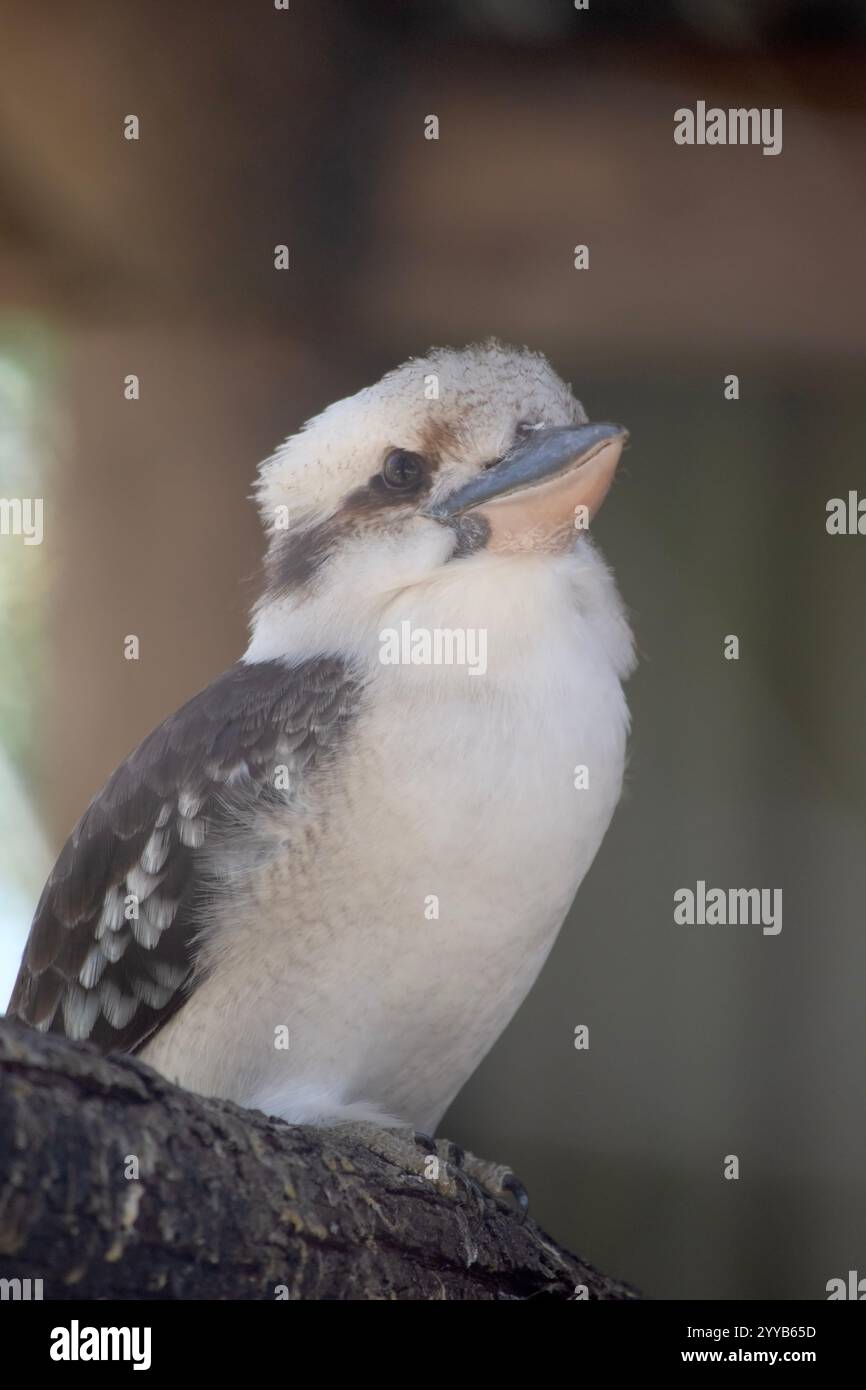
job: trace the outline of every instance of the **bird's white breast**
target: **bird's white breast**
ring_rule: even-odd
[[[242,891],[226,897],[210,949],[219,966],[156,1039],[147,1059],[192,1088],[222,1094],[294,1120],[390,1116],[429,1130],[502,1031],[536,978],[608,824],[620,793],[628,719],[619,679],[628,663],[628,638],[606,574],[587,561],[583,599],[570,566],[522,558],[513,564],[481,562],[471,584],[465,574],[407,600],[396,596],[385,618],[391,624],[486,628],[488,672],[472,676],[465,667],[368,664],[364,703],[344,745],[302,800],[261,831],[276,847],[264,867],[247,876]],[[197,1041],[196,1020],[216,1008],[222,1019],[218,1043]],[[289,1049],[274,1045],[280,1028],[288,1029]],[[580,765],[587,768],[589,787],[575,786]]]

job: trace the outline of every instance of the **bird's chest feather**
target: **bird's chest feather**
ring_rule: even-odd
[[[362,1094],[385,1093],[395,1111],[404,1106],[402,1071],[411,1076],[412,1104],[418,1103],[418,1050],[426,1056],[430,1114],[445,1104],[497,1037],[535,980],[609,822],[621,785],[627,715],[619,684],[607,663],[564,647],[551,649],[542,663],[534,652],[499,685],[454,669],[384,673],[373,685],[345,746],[322,777],[305,810],[289,809],[280,828],[281,850],[258,880],[256,910],[266,925],[269,989],[296,1021],[299,1047],[314,1053],[326,1033],[325,1053],[338,1053],[337,1070],[352,1056]]]
[[[397,909],[376,932],[376,940],[425,957],[428,976],[450,987],[456,967],[485,958],[491,979],[498,972],[509,979],[537,970],[538,952],[546,952],[601,839],[619,794],[625,738],[624,708],[618,682],[605,672],[585,668],[572,652],[551,652],[543,668],[532,661],[488,692],[480,688],[484,679],[453,671],[421,681],[396,681],[390,693],[386,686],[359,721],[352,770],[344,788],[348,832],[337,853],[372,919],[378,904],[391,902]]]

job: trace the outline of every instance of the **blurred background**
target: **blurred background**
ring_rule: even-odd
[[[608,0],[578,12],[568,0],[477,0],[392,4],[291,0],[291,7],[193,0],[170,6],[0,0],[0,497],[44,497],[44,544],[0,536],[0,1001],[7,999],[33,907],[54,855],[88,800],[140,737],[241,653],[263,547],[248,495],[256,464],[309,415],[426,347],[495,335],[545,351],[594,417],[624,421],[633,443],[596,531],[632,612],[642,661],[630,688],[634,730],[627,795],[537,988],[446,1118],[442,1131],[482,1155],[511,1162],[531,1191],[535,1217],[562,1242],[656,1298],[824,1298],[828,1279],[866,1270],[866,930],[865,537],[826,534],[826,501],[866,485],[864,260],[866,95],[864,6],[851,0]],[[673,112],[697,104],[783,108],[783,151],[674,145]],[[784,928],[675,926],[673,892],[701,879],[713,886],[783,888]],[[127,633],[140,635],[141,661],[122,659]],[[740,661],[723,660],[725,635],[740,636]],[[290,271],[274,270],[274,245],[290,246]],[[573,1049],[576,1025],[590,1025],[590,1050]],[[590,269],[572,268],[576,244],[590,246]],[[140,400],[123,399],[127,374],[140,377]],[[722,1177],[727,1154],[740,1157],[739,1181]],[[723,398],[728,373],[740,376],[740,400]],[[123,138],[127,115],[139,116],[140,140]],[[424,139],[426,116],[439,116],[439,141]]]

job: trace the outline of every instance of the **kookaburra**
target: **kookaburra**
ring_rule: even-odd
[[[268,537],[264,592],[254,610],[246,655],[147,736],[91,802],[62,851],[38,904],[9,1011],[36,1026],[138,1056],[184,1087],[298,1123],[402,1124],[432,1133],[450,1102],[502,1032],[535,980],[608,826],[621,791],[629,716],[621,686],[633,663],[631,634],[613,580],[584,528],[611,484],[627,433],[617,425],[588,423],[582,406],[541,355],[490,343],[410,360],[369,389],[329,406],[261,466],[256,495]],[[484,663],[459,657],[484,649]]]

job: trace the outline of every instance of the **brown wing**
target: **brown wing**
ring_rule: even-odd
[[[275,789],[275,767],[288,767],[292,790],[322,752],[335,742],[357,703],[357,686],[337,659],[319,658],[288,667],[278,662],[236,664],[156,728],[117,770],[90,804],[60,854],[37,907],[7,1012],[41,1029],[92,1040],[103,1050],[131,1051],[142,1045],[188,997],[195,960],[194,935],[201,927],[207,846],[219,854],[220,837],[253,805],[270,800],[284,804],[287,792]]]

